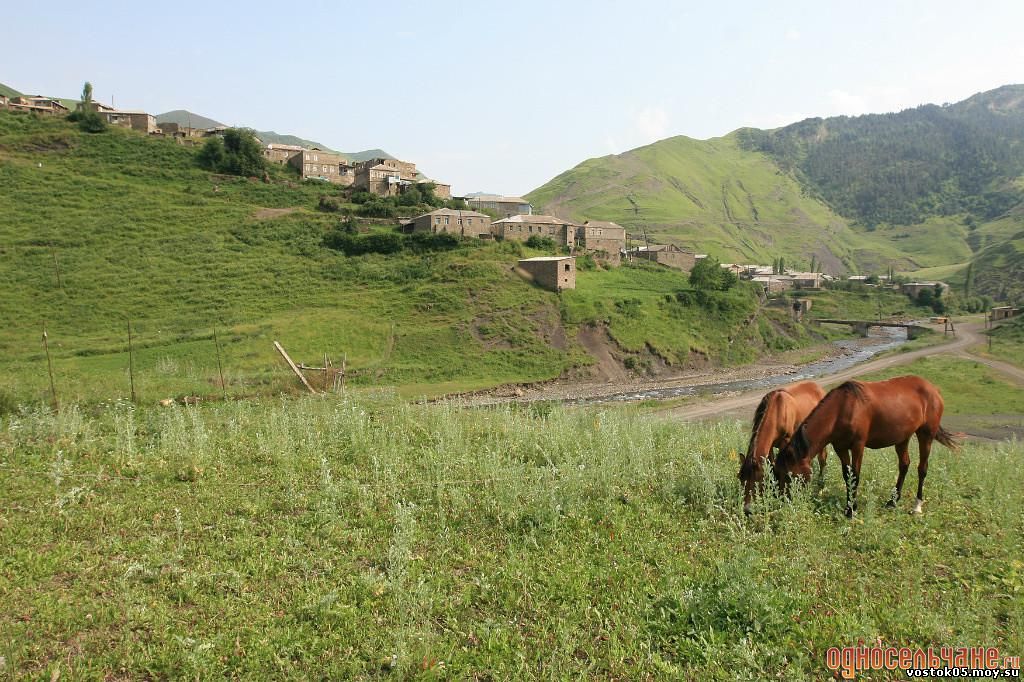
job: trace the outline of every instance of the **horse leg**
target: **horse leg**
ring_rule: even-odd
[[[901,497],[901,493],[905,478],[910,465],[909,446],[909,439],[895,445],[898,458],[898,476],[895,489],[892,497],[885,505],[891,508],[896,506]]]
[[[819,471],[818,469],[819,477],[819,482],[824,483],[824,473],[827,455],[827,445],[818,453]]]
[[[856,500],[864,451],[864,443],[855,443],[851,449],[852,453],[852,470],[851,475],[852,481],[848,481],[848,496],[846,514],[848,518],[852,518],[857,507]]]
[[[850,453],[849,449],[838,447],[834,447],[841,463],[841,468],[847,492],[847,516],[851,515],[850,507],[851,481],[852,474]]]
[[[924,434],[918,433],[919,454],[918,475],[918,483],[917,498],[912,513],[917,514],[922,513],[923,501],[923,486],[928,468],[928,461],[933,438],[931,433]]]

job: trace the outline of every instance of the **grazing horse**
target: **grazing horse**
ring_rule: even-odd
[[[873,382],[849,381],[830,391],[799,427],[795,436],[776,458],[773,473],[782,488],[787,490],[791,475],[810,480],[810,458],[828,444],[833,446],[842,462],[847,489],[846,515],[851,518],[856,508],[856,495],[865,447],[877,449],[894,445],[898,456],[899,471],[894,492],[887,506],[894,507],[899,499],[910,462],[908,441],[916,433],[919,447],[918,481],[917,500],[912,513],[922,513],[923,489],[932,442],[936,440],[954,450],[959,449],[958,436],[947,431],[940,425],[944,404],[937,387],[917,376],[904,376],[885,381]]]
[[[744,487],[744,512],[750,514],[752,500],[764,479],[764,459],[774,461],[773,448],[782,449],[792,437],[801,423],[825,395],[824,390],[814,381],[804,381],[791,386],[771,391],[763,397],[755,412],[750,440],[738,476]],[[818,454],[821,472],[824,468],[826,454],[823,448]]]

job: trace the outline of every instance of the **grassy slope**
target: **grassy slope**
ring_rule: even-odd
[[[937,446],[931,458],[923,517],[882,508],[897,473],[892,453],[873,453],[865,463],[859,519],[849,523],[842,515],[843,485],[838,467],[830,462],[824,487],[798,491],[793,505],[769,500],[748,520],[740,513],[735,461],[724,454],[745,442],[746,424],[676,424],[621,410],[497,409],[460,412],[452,407],[302,400],[222,405],[207,409],[133,410],[122,403],[85,416],[73,410],[56,417],[40,412],[0,421],[4,522],[0,524],[1,655],[14,677],[76,679],[219,676],[249,678],[585,679],[818,680],[832,676],[823,664],[826,648],[866,642],[915,647],[989,645],[1011,655],[1024,648],[1024,581],[1021,446],[968,444],[960,455]]]
[[[808,265],[812,249],[835,271],[858,268],[864,262],[906,261],[906,256],[884,241],[851,230],[845,221],[820,202],[804,195],[798,183],[780,171],[768,157],[741,149],[734,134],[722,138],[700,141],[678,136],[618,155],[591,159],[551,180],[528,196],[539,209],[578,219],[588,218],[614,220],[637,232],[645,226],[659,236],[716,256],[725,261],[754,260],[770,263],[774,257],[785,256],[790,263]],[[630,197],[641,207],[641,217],[632,215]]]
[[[575,341],[575,324],[607,321],[614,336],[635,352],[650,346],[674,362],[685,360],[692,346],[734,362],[750,359],[767,344],[759,321],[739,356],[726,355],[736,318],[706,314],[662,299],[687,286],[685,276],[660,267],[579,273],[579,292],[562,298],[528,285],[510,273],[513,262],[525,253],[518,245],[477,245],[442,254],[347,257],[321,247],[322,235],[338,218],[312,210],[324,185],[294,183],[279,168],[272,184],[210,175],[194,166],[194,150],[120,129],[89,137],[60,120],[41,120],[7,113],[0,115],[0,183],[7,207],[0,215],[0,283],[4,288],[0,315],[7,323],[0,331],[0,391],[22,400],[43,398],[49,388],[39,334],[47,325],[59,391],[65,400],[106,398],[127,393],[126,318],[131,317],[135,331],[137,388],[144,401],[189,393],[215,394],[217,372],[213,328],[219,326],[227,379],[232,393],[248,394],[295,384],[273,351],[270,341],[279,339],[298,361],[319,365],[325,352],[361,372],[356,382],[400,385],[407,394],[442,392],[554,377],[590,360]],[[562,349],[550,345],[564,308],[582,299],[591,312],[568,318],[568,341]],[[787,347],[810,342],[806,332],[794,328],[782,342]],[[261,208],[292,208],[294,212],[273,218],[255,218]],[[638,296],[645,300],[617,315],[617,303]],[[63,288],[57,286],[53,255],[57,256]],[[675,314],[663,320],[657,312],[666,306]]]
[[[0,83],[0,95],[2,95],[13,98],[14,97],[21,96],[23,93],[20,92],[11,87],[4,84]]]

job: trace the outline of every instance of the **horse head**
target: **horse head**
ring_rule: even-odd
[[[809,446],[802,424],[794,436],[780,451],[773,464],[773,474],[780,491],[788,495],[790,482],[793,478],[800,477],[806,482],[810,482],[812,474],[811,458],[807,456]]]
[[[749,515],[751,512],[751,505],[754,497],[757,493],[763,482],[765,473],[764,468],[764,458],[755,456],[753,453],[749,453],[743,458],[738,476],[744,487],[744,513]]]

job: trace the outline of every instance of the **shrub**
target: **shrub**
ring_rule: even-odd
[[[555,248],[555,242],[550,238],[539,235],[531,235],[525,242],[526,246],[531,248],[545,250],[551,250]]]
[[[395,208],[390,202],[386,202],[376,198],[361,204],[357,210],[357,214],[364,217],[387,218],[391,218],[395,216]]]
[[[340,202],[336,198],[328,197],[320,194],[318,206],[319,210],[330,212],[338,212],[341,208]]]

